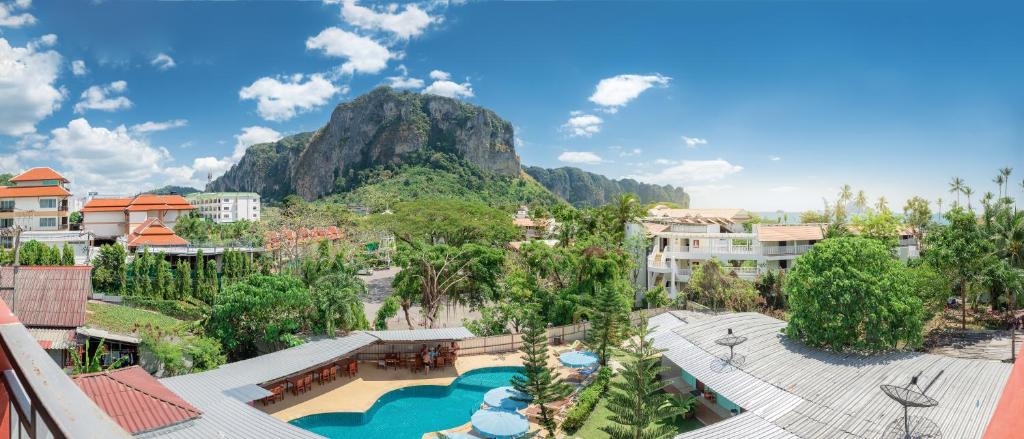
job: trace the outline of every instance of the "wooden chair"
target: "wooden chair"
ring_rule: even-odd
[[[354,377],[358,372],[358,362],[356,361],[351,361],[348,365],[348,375]]]

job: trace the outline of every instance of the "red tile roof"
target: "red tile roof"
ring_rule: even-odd
[[[144,246],[170,246],[187,245],[188,241],[178,236],[170,229],[165,226],[156,218],[149,218],[128,235],[126,244],[130,247]]]
[[[1002,395],[985,432],[984,439],[997,439],[1018,437],[1024,429],[1024,416],[1020,416],[1024,411],[1024,360],[1018,358],[1014,365],[1009,378],[1004,387]]]
[[[85,212],[112,211],[122,211],[131,203],[132,199],[130,198],[94,198],[87,202],[83,207],[82,211]]]
[[[16,285],[12,290],[13,266],[0,267],[0,297],[5,302],[10,304],[21,322],[27,326],[37,327],[74,328],[84,325],[86,304],[91,291],[91,266],[27,266],[19,267]],[[17,301],[13,302],[15,290]]]
[[[70,182],[67,179],[52,169],[47,167],[38,167],[36,168],[32,168],[25,172],[10,179],[11,182],[31,181],[50,180],[59,180],[63,182]]]
[[[203,413],[197,409],[158,381],[139,366],[133,366],[127,368],[89,374],[84,374],[72,377],[73,381],[103,410],[123,428],[133,434],[149,432],[188,421],[199,417]]]
[[[344,237],[344,233],[336,226],[331,226],[327,227],[319,227],[310,229],[304,228],[299,228],[297,232],[289,229],[282,229],[278,231],[270,231],[265,233],[265,247],[272,250],[278,248],[285,242],[295,245],[305,243],[323,240],[335,241]]]
[[[59,186],[33,186],[19,187],[13,186],[9,187],[5,186],[0,186],[0,198],[28,197],[51,196],[62,196],[66,197],[72,195],[67,190]]]
[[[128,210],[178,210],[183,209],[190,210],[194,208],[186,199],[179,195],[162,195],[142,194],[133,199]]]

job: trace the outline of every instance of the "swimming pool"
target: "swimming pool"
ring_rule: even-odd
[[[522,367],[497,367],[473,370],[458,377],[450,386],[411,386],[385,393],[366,413],[341,412],[310,415],[289,422],[294,425],[332,439],[420,439],[424,433],[452,428],[466,423],[481,404],[485,393],[494,388],[509,385],[511,378],[521,371]]]

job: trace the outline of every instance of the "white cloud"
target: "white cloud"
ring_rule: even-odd
[[[593,152],[579,151],[569,151],[561,153],[558,157],[558,160],[566,163],[581,164],[599,164],[603,162],[602,158]]]
[[[604,119],[594,115],[575,112],[573,116],[561,127],[565,130],[573,137],[589,137],[599,132]]]
[[[431,23],[439,21],[439,17],[433,17],[415,4],[407,4],[401,12],[397,12],[398,8],[397,4],[390,4],[384,12],[379,12],[373,9],[358,5],[355,0],[342,0],[342,16],[347,23],[366,30],[381,30],[389,32],[401,39],[407,39],[421,35]]]
[[[397,57],[388,50],[388,48],[370,38],[361,36],[335,27],[329,27],[313,37],[308,38],[306,42],[307,49],[314,50],[321,50],[328,56],[345,58],[348,60],[340,67],[343,74],[363,73],[374,74],[378,73],[386,67],[389,60]]]
[[[627,157],[640,155],[642,152],[642,150],[638,148],[636,148],[629,150],[625,151],[621,151],[619,154],[620,157]]]
[[[82,76],[88,73],[88,69],[87,68],[84,60],[74,60],[71,64],[72,71],[73,75],[78,76]]]
[[[28,25],[32,25],[36,22],[36,18],[32,15],[26,12],[18,12],[31,6],[31,1],[27,0],[17,0],[9,3],[0,3],[0,27],[6,27],[17,28]]]
[[[67,126],[52,130],[50,139],[46,147],[55,160],[65,169],[76,186],[108,193],[118,193],[125,192],[127,188],[135,188],[157,186],[166,178],[162,166],[171,160],[170,154],[164,149],[152,147],[143,139],[133,137],[125,126],[121,125],[114,129],[93,126],[83,117],[69,122]]]
[[[782,185],[784,186],[779,186],[768,189],[772,192],[780,193],[784,193],[793,192],[799,190],[799,188],[795,186],[790,186]]]
[[[277,78],[265,77],[259,79],[239,91],[240,98],[244,100],[257,99],[257,111],[263,119],[274,121],[284,121],[290,119],[300,113],[308,111],[325,104],[335,95],[343,91],[321,75],[315,74],[305,77],[299,73],[290,77],[281,77]]]
[[[387,77],[389,84],[392,88],[403,89],[421,89],[426,83],[421,79],[408,77],[408,76]]]
[[[705,145],[708,143],[706,139],[686,136],[682,136],[682,139],[686,145],[690,148],[695,148],[701,145]]]
[[[722,159],[697,161],[685,160],[664,169],[659,172],[632,176],[630,178],[650,183],[680,185],[692,182],[715,182],[743,170],[742,166],[732,164]]]
[[[678,161],[663,158],[659,158],[654,161],[655,164],[662,165],[673,165],[678,163]]]
[[[172,68],[176,67],[176,63],[174,59],[165,53],[160,53],[152,59],[150,63],[158,69],[164,71],[168,70]]]
[[[57,44],[58,39],[57,35],[53,34],[46,34],[30,42],[30,46],[36,49],[45,48],[51,47]]]
[[[623,106],[640,95],[641,93],[654,86],[667,86],[671,78],[658,74],[648,75],[624,74],[600,80],[593,94],[588,100],[604,107],[618,107]]]
[[[58,52],[52,50],[38,51],[38,46],[30,43],[23,47],[11,46],[6,39],[0,37],[0,134],[14,136],[35,132],[35,124],[58,109],[65,96],[64,90],[56,87],[56,82],[62,58]]]
[[[252,126],[243,128],[241,133],[235,136],[236,142],[233,153],[231,158],[235,161],[240,160],[249,146],[256,144],[271,142],[275,142],[283,137],[281,133],[270,128],[259,126]]]
[[[175,128],[183,127],[187,125],[188,121],[184,119],[177,119],[160,122],[148,121],[141,124],[134,125],[130,127],[130,131],[138,133],[145,133],[162,131]]]
[[[457,83],[450,80],[450,74],[439,70],[434,70],[428,75],[434,80],[423,92],[429,94],[433,94],[453,98],[470,98],[474,96],[471,83],[467,82],[461,83]]]
[[[432,70],[429,75],[431,79],[439,81],[445,81],[450,80],[450,73],[438,70]]]
[[[778,156],[771,156],[770,155],[769,160],[774,161],[780,161],[782,158]]]
[[[94,85],[85,90],[81,95],[81,100],[75,105],[74,109],[75,113],[83,114],[86,110],[113,111],[130,108],[133,104],[131,100],[124,96],[114,96],[125,92],[127,87],[126,81],[115,81],[105,86]]]

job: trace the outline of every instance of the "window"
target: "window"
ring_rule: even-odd
[[[13,226],[14,222],[14,218],[3,218],[5,219],[0,219],[0,228],[14,227]]]
[[[230,209],[230,207],[226,206],[224,206],[223,209],[225,211],[229,211]]]
[[[59,184],[58,180],[43,180],[42,185],[45,186],[56,186]]]
[[[13,200],[0,200],[0,211],[13,211],[14,209],[15,201]]]
[[[56,208],[56,199],[48,198],[42,198],[44,199],[39,199],[39,207],[42,209],[47,209]]]
[[[42,227],[56,227],[57,223],[57,218],[51,217],[47,217],[49,218],[39,218],[39,226]]]
[[[229,215],[227,214],[223,214],[222,217],[225,218],[229,218]]]

